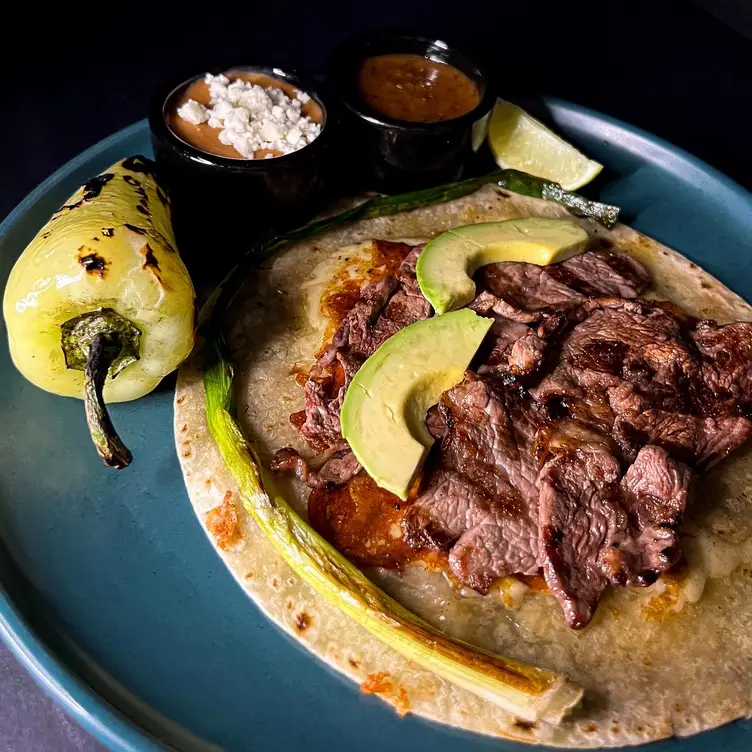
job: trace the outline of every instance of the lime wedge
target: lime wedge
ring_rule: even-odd
[[[489,125],[489,143],[497,163],[501,168],[512,168],[559,183],[565,190],[575,190],[588,183],[600,173],[603,165],[588,158],[518,106],[499,98],[493,111]]]

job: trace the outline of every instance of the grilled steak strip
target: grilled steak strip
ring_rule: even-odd
[[[588,297],[619,296],[632,299],[645,289],[650,280],[646,269],[636,260],[624,254],[602,251],[591,251],[547,267],[518,263],[503,263],[488,265],[477,276],[481,290],[469,307],[478,313],[497,319],[490,335],[497,340],[478,371],[482,375],[524,378],[538,371],[542,364],[548,341],[565,329],[570,320],[566,313],[586,301]]]
[[[537,530],[537,469],[531,448],[537,428],[534,417],[524,409],[517,395],[509,390],[499,389],[470,375],[465,381],[444,394],[440,404],[445,426],[444,435],[427,476],[427,482],[403,520],[404,537],[413,545],[450,550],[449,566],[459,580],[484,593],[498,577],[512,573],[532,574],[538,571]]]
[[[310,373],[304,387],[305,419],[297,430],[313,448],[320,452],[342,443],[339,413],[349,383],[364,361],[387,339],[406,326],[431,315],[431,307],[420,292],[415,275],[415,264],[422,247],[398,244],[404,246],[405,257],[395,277],[389,276],[364,288],[359,299],[346,316],[335,333],[331,345],[320,357]]]
[[[617,527],[610,529],[608,543],[599,554],[598,563],[603,574],[615,585],[645,586],[653,583],[661,573],[673,566],[680,557],[677,529],[685,511],[692,473],[687,466],[673,459],[660,447],[648,445],[641,449],[635,461],[628,469],[620,483],[622,514]]]
[[[561,605],[569,627],[580,628],[589,623],[608,581],[598,566],[598,557],[604,547],[608,545],[609,531],[622,527],[619,518],[623,513],[618,503],[620,472],[619,463],[611,454],[599,447],[584,447],[580,449],[571,449],[547,463],[540,474],[539,518],[538,522],[541,551],[540,559],[546,583]]]
[[[660,304],[611,298],[591,300],[569,312],[567,326],[575,324],[560,346],[560,355],[553,369],[530,391],[534,398],[612,435],[625,462],[633,461],[641,447],[650,444],[660,445],[679,459],[704,471],[743,443],[752,433],[752,422],[747,416],[752,398],[752,325],[743,323],[719,326],[712,322],[688,322]]]
[[[588,624],[608,583],[620,586],[645,586],[653,583],[661,573],[669,569],[679,558],[677,528],[684,513],[692,473],[685,465],[672,459],[661,447],[647,446],[641,449],[634,463],[622,478],[618,460],[600,445],[584,445],[577,449],[570,449],[547,463],[541,472],[539,507],[540,559],[547,584],[562,606],[568,625],[578,629]]]
[[[308,462],[302,458],[296,450],[287,447],[277,451],[270,465],[272,472],[283,472],[294,473],[299,479],[313,488],[330,485],[340,485],[346,483],[360,471],[361,467],[354,455],[345,444],[345,448],[329,450]]]
[[[510,314],[505,317],[519,321],[528,321],[540,320],[542,312],[576,305],[591,297],[616,296],[626,298],[635,298],[646,289],[650,281],[649,273],[640,262],[625,254],[602,251],[590,251],[546,267],[522,263],[498,263],[483,267],[479,274],[479,280],[483,289],[491,293],[510,309]],[[501,307],[497,312],[502,313]]]

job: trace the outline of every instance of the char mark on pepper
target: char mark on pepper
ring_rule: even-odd
[[[106,259],[92,249],[82,246],[78,250],[78,261],[84,268],[88,274],[95,275],[102,279],[106,276],[108,264]]]
[[[147,243],[145,247],[144,257],[144,261],[141,268],[145,269],[150,266],[156,268],[156,271],[160,271],[160,268],[153,250]]]
[[[107,173],[96,176],[85,183],[83,187],[83,201],[89,201],[99,196],[103,188],[115,175],[111,173]]]

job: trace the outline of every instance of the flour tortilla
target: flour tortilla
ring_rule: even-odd
[[[466,589],[456,592],[442,576],[412,565],[402,576],[381,570],[368,573],[400,601],[449,634],[500,653],[561,672],[585,689],[584,704],[559,726],[524,723],[511,714],[438,677],[391,650],[307,586],[282,560],[242,507],[235,482],[222,461],[205,424],[201,343],[180,372],[175,399],[175,437],[186,486],[196,513],[218,553],[243,588],[266,615],[323,660],[358,683],[376,684],[380,695],[402,713],[409,712],[459,728],[493,736],[566,747],[619,746],[696,733],[751,714],[752,701],[752,448],[742,448],[697,484],[681,543],[690,566],[682,575],[667,575],[647,589],[612,589],[601,602],[593,622],[583,631],[568,630],[556,600],[508,579],[485,597]],[[239,366],[236,395],[241,424],[267,462],[275,450],[289,444],[310,455],[289,422],[289,413],[303,408],[302,393],[290,366],[308,371],[327,327],[317,305],[328,280],[345,268],[357,279],[368,265],[371,238],[424,240],[457,225],[532,215],[573,219],[559,204],[513,195],[490,186],[465,199],[388,218],[363,221],[292,246],[267,263],[249,282],[227,332]],[[622,225],[609,231],[588,220],[575,220],[593,236],[605,238],[644,263],[653,274],[652,296],[669,299],[694,316],[726,322],[752,319],[751,306],[683,256]],[[239,538],[215,536],[207,527],[207,513],[216,507],[237,518]],[[296,481],[284,478],[278,485],[291,503],[303,514],[308,490]]]

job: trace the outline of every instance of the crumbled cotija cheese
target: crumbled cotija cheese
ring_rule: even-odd
[[[205,81],[209,88],[210,108],[190,99],[176,111],[183,120],[196,125],[205,122],[211,127],[222,129],[217,138],[222,144],[231,145],[242,157],[251,159],[257,150],[274,150],[288,155],[312,142],[321,133],[321,126],[302,114],[302,105],[311,99],[305,92],[298,92],[295,99],[288,97],[283,90],[273,87],[266,88],[240,79],[231,82],[225,75],[206,74]]]

